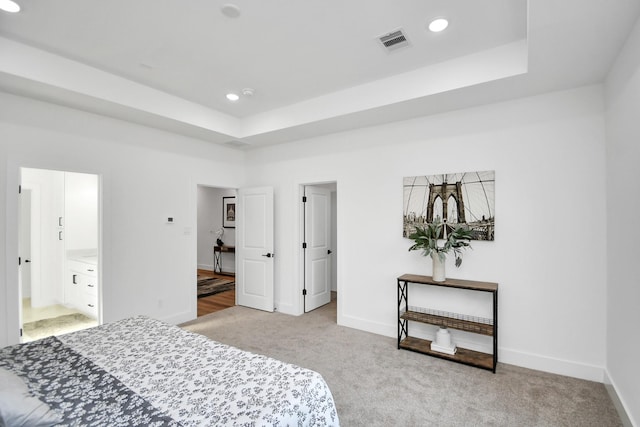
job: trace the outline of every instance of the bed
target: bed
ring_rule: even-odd
[[[139,316],[85,330],[0,349],[0,400],[5,402],[0,409],[3,418],[11,416],[30,416],[20,412],[20,405],[27,407],[33,417],[40,417],[42,425],[185,426],[227,425],[242,426],[339,426],[339,421],[331,392],[320,374],[297,366],[237,349],[151,318]],[[29,425],[37,425],[34,420]]]

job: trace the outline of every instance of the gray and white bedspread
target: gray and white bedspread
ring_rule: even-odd
[[[33,394],[42,400],[63,417],[63,425],[213,426],[222,425],[251,426],[339,426],[339,421],[331,393],[323,378],[316,372],[228,346],[163,322],[140,316],[65,335],[0,349],[0,365],[16,373],[27,382]]]

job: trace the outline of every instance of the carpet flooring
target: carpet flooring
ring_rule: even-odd
[[[202,277],[198,277],[197,284],[197,297],[199,298],[212,295],[233,289],[235,289],[235,281],[232,279],[220,278]]]
[[[236,306],[204,316],[180,326],[186,329],[245,350],[265,355],[317,371],[322,375],[332,391],[342,426],[587,426],[602,427],[623,425],[603,384],[498,363],[497,374],[408,351],[397,349],[397,340],[336,325],[336,301],[302,316],[291,316],[278,313],[269,313]]]

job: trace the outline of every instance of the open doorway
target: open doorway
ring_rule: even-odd
[[[235,245],[236,241],[235,226],[236,199],[237,191],[233,189],[197,185],[197,313],[198,317],[230,307],[234,306],[236,301],[235,290]]]
[[[301,268],[303,281],[303,309],[305,313],[330,304],[329,309],[336,310],[338,293],[337,284],[337,184],[332,182],[301,184],[302,200],[302,222],[301,226],[302,246]]]
[[[98,255],[99,243],[99,180],[98,175],[40,169],[21,168],[21,176],[19,212],[19,252],[20,266],[19,273],[21,304],[20,308],[21,342],[27,342],[53,335],[58,335],[98,325],[100,321],[100,296]]]

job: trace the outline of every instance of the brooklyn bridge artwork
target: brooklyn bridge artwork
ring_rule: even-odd
[[[457,227],[465,225],[471,229],[475,240],[494,240],[495,214],[495,171],[481,171],[479,172],[470,172],[408,177],[403,178],[404,195],[403,218],[403,237],[407,237],[415,231],[416,225],[421,228],[439,218],[446,226],[448,232]]]

